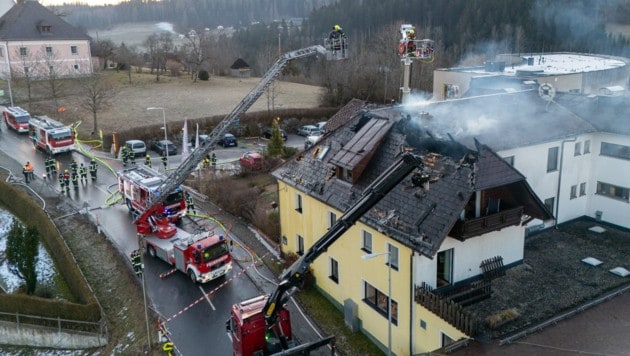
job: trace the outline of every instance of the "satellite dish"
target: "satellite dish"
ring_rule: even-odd
[[[555,88],[550,84],[548,83],[544,83],[539,86],[539,87],[538,91],[541,98],[546,101],[552,101],[555,96],[556,92]]]

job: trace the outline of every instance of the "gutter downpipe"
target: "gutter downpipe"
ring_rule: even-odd
[[[561,183],[563,164],[564,148],[564,144],[570,142],[574,142],[578,139],[575,137],[571,139],[566,139],[561,142],[560,157],[557,188],[557,193],[556,197],[557,197],[554,227],[557,231],[558,227],[559,213],[560,197],[561,187]]]

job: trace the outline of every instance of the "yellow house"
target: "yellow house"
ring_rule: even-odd
[[[389,347],[394,355],[412,355],[435,350],[473,336],[474,322],[462,309],[462,305],[486,297],[489,260],[511,266],[523,260],[524,229],[522,222],[532,217],[547,219],[552,215],[529,189],[524,177],[487,147],[477,142],[473,150],[452,140],[440,140],[413,130],[395,108],[365,112],[363,101],[353,100],[328,121],[328,134],[319,142],[273,172],[279,184],[279,200],[283,253],[306,254],[331,227],[351,223],[347,231],[326,244],[325,248],[311,266],[318,289],[344,313],[346,325],[365,334],[385,352]],[[364,204],[364,191],[370,192],[371,184],[404,152],[411,152],[420,159],[421,165],[390,190],[356,222],[347,220],[351,211]]]

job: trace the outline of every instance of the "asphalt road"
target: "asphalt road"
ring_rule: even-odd
[[[242,247],[238,236],[230,234],[230,238],[237,242],[233,249],[233,271],[225,278],[202,285],[193,284],[184,273],[176,272],[163,279],[159,275],[172,269],[162,260],[145,258],[145,284],[150,303],[166,323],[178,353],[184,355],[198,355],[203,354],[226,355],[232,354],[230,340],[225,333],[225,324],[233,303],[271,292],[275,284],[268,281],[273,279],[272,273],[262,267],[252,265],[253,259],[248,249]],[[139,247],[132,219],[125,206],[120,203],[109,207],[105,203],[109,195],[117,190],[115,171],[123,168],[121,162],[112,158],[108,153],[94,152],[99,158],[111,165],[112,171],[99,164],[97,181],[81,185],[77,190],[71,189],[69,193],[63,193],[80,209],[88,209],[113,244],[126,255]],[[34,166],[36,177],[45,177],[44,154],[34,149],[26,134],[18,134],[8,130],[4,124],[0,136],[0,150],[22,164],[29,160]],[[220,149],[215,151],[220,163],[237,159],[244,152],[261,148],[265,145],[264,139],[241,143],[238,148]],[[62,170],[68,168],[72,159],[89,166],[89,158],[77,152],[55,156]],[[33,189],[48,184],[59,190],[57,180],[38,179],[30,184]],[[171,157],[169,168],[174,169],[181,161],[181,155]],[[293,145],[300,147],[303,143],[303,138],[291,134]],[[153,152],[148,152],[153,157],[153,167],[161,167],[159,157]],[[196,225],[189,222],[183,229],[196,229]],[[136,163],[142,164],[145,159],[139,158]],[[294,313],[295,325],[299,317]]]

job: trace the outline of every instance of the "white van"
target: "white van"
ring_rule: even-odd
[[[146,154],[147,150],[146,146],[144,142],[140,140],[129,140],[125,142],[125,146],[133,152],[136,157],[143,156],[147,155]]]

